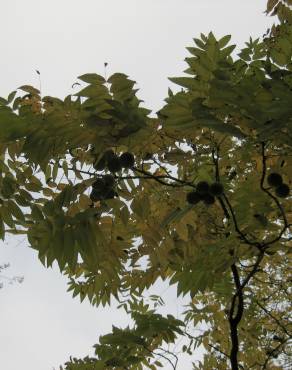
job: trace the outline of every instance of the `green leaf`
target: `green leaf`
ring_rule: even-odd
[[[188,205],[183,209],[182,209],[178,207],[173,210],[165,217],[160,226],[162,228],[166,227],[167,226],[172,222],[180,220],[184,215],[190,211],[193,207],[192,205]]]
[[[128,224],[129,219],[130,215],[129,211],[127,206],[125,206],[121,209],[120,216],[122,221],[125,226],[129,225]]]
[[[37,205],[32,205],[31,208],[31,216],[33,220],[37,221],[41,221],[45,218],[44,217],[41,211]]]
[[[23,212],[21,210],[14,201],[8,199],[7,204],[10,210],[12,215],[17,219],[23,221],[25,221],[25,218]]]
[[[64,257],[70,269],[71,267],[72,271],[74,271],[76,267],[77,263],[78,253],[75,247],[75,243],[74,236],[72,231],[73,230],[68,228],[64,230]]]
[[[40,93],[40,91],[32,86],[28,85],[24,85],[18,88],[19,89],[25,92],[29,93],[33,95],[39,95]]]
[[[230,56],[232,52],[233,52],[236,47],[236,45],[229,45],[231,46],[227,46],[226,48],[220,50],[220,54],[226,58],[226,57]]]
[[[44,206],[43,209],[44,214],[46,214],[48,216],[52,216],[56,213],[56,209],[55,205],[53,201],[47,201]]]
[[[77,78],[87,83],[92,84],[102,84],[106,82],[104,78],[104,77],[95,73],[90,73],[86,74],[83,74]]]
[[[101,97],[107,95],[107,89],[105,86],[101,85],[89,85],[83,89],[77,93],[76,92],[75,96],[88,97],[88,98]]]
[[[29,182],[31,183],[26,183],[25,186],[26,189],[30,191],[38,193],[42,188],[42,184],[41,186],[39,183]]]
[[[47,164],[49,165],[46,166],[45,177],[47,183],[48,181],[51,177],[52,176],[51,174],[52,172],[51,165]]]
[[[55,181],[57,177],[59,168],[59,164],[58,161],[56,161],[53,167],[52,174],[52,180]]]
[[[76,198],[76,194],[73,187],[69,185],[67,185],[62,191],[62,192],[58,194],[58,195],[55,199],[55,205],[58,207],[67,207],[69,206],[71,201],[72,201]]]
[[[2,205],[0,209],[0,214],[2,217],[2,219],[6,225],[12,228],[14,228],[15,224],[11,215],[11,213],[9,209],[6,205]]]
[[[15,96],[17,93],[17,91],[14,91],[12,92],[8,95],[7,101],[9,105],[13,100],[14,100]]]
[[[67,179],[68,179],[68,166],[67,161],[63,161],[62,166],[64,173]]]
[[[202,49],[204,50],[205,48],[205,43],[201,40],[197,38],[195,38],[193,39],[197,46]]]
[[[31,126],[31,122],[19,116],[12,112],[10,108],[6,107],[0,106],[0,131],[1,133],[0,138],[0,142],[4,142],[21,138],[29,133]]]
[[[241,129],[237,127],[230,124],[228,124],[214,118],[210,118],[208,119],[196,119],[198,120],[194,121],[202,127],[206,127],[219,132],[226,134],[228,134],[234,137],[241,139],[245,138],[246,136],[241,130]]]
[[[0,98],[0,106],[5,106],[9,104],[7,100],[1,97]]]
[[[229,42],[231,39],[231,35],[227,35],[223,37],[218,41],[218,44],[220,48],[224,48]]]
[[[15,192],[16,188],[16,184],[14,179],[10,177],[7,176],[3,178],[2,182],[1,191],[2,195],[6,198],[10,198]]]

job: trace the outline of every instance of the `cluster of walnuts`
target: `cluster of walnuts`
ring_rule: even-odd
[[[286,198],[289,194],[290,190],[288,185],[284,183],[281,175],[277,173],[272,173],[268,175],[267,180],[268,184],[273,187],[275,188],[275,193],[277,197]]]
[[[90,195],[90,199],[94,202],[96,202],[101,200],[112,199],[117,195],[114,189],[115,185],[115,179],[113,175],[109,174],[105,174],[104,176],[97,178],[93,184],[92,185],[92,191]]]
[[[223,186],[221,183],[217,182],[213,183],[210,185],[205,181],[200,181],[196,186],[196,190],[188,193],[186,198],[188,203],[193,205],[198,203],[198,202],[202,201],[207,205],[211,205],[215,203],[215,197],[217,197],[223,194],[224,190]]]
[[[124,152],[119,156],[111,149],[106,151],[100,159],[94,164],[94,168],[98,171],[102,171],[107,170],[113,173],[119,172],[123,169],[129,169],[134,167],[135,162],[135,158],[133,154],[129,152]],[[186,199],[189,204],[194,205],[202,201],[207,205],[211,205],[215,203],[215,199],[223,194],[224,190],[223,185],[219,182],[215,182],[211,184],[205,181],[200,181],[196,186],[196,190],[192,191],[187,194]],[[90,195],[90,199],[95,202],[100,200],[113,199],[117,194],[115,191],[115,177],[111,174],[106,174],[101,177],[97,178],[92,185],[92,191]],[[275,193],[277,197],[285,198],[289,196],[290,190],[289,186],[285,183],[284,183],[281,175],[277,173],[272,173],[267,176],[267,181],[270,186],[275,188]]]
[[[98,171],[102,171],[106,169],[113,173],[118,172],[124,168],[124,169],[128,169],[133,167],[135,162],[135,159],[133,154],[129,152],[125,152],[123,153],[119,156],[115,154],[113,150],[109,149],[111,150],[107,150],[99,160],[99,161],[94,164],[94,168]]]
[[[124,169],[128,169],[134,167],[135,159],[133,154],[129,152],[124,152],[119,156],[115,154],[113,150],[109,149],[111,150],[107,150],[99,160],[99,161],[94,164],[94,168],[98,171],[102,171],[106,170],[106,169],[112,173],[118,172]],[[99,200],[113,199],[117,194],[115,190],[115,177],[111,174],[106,174],[102,176],[97,178],[92,185],[92,191],[90,195],[90,199],[94,202],[101,201]]]

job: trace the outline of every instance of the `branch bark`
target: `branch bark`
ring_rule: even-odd
[[[230,358],[231,366],[232,370],[239,370],[238,359],[239,344],[238,333],[238,325],[242,317],[244,309],[244,300],[243,293],[240,281],[238,270],[234,263],[231,268],[236,289],[236,291],[233,297],[229,314],[229,321],[230,331],[231,345]]]
[[[231,268],[236,291],[232,298],[231,307],[229,313],[229,322],[230,330],[231,346],[230,359],[232,370],[239,370],[238,357],[239,348],[238,329],[238,325],[242,318],[244,310],[244,294],[243,290],[258,270],[258,268],[262,260],[264,255],[264,251],[260,251],[260,253],[257,257],[257,259],[253,266],[251,270],[243,280],[241,283],[238,270],[235,264],[231,265]]]

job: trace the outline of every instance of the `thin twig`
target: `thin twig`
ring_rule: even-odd
[[[176,369],[178,362],[178,356],[174,353],[165,349],[158,347],[160,348],[156,348],[159,350],[164,351],[164,352],[169,354],[175,357],[176,361],[175,359],[175,369]]]
[[[170,359],[166,356],[163,356],[165,355],[159,353],[155,353],[155,352],[150,350],[144,345],[143,344],[143,348],[147,350],[147,351],[153,355],[156,355],[161,357],[168,361],[174,370],[176,370],[176,365],[174,365]]]
[[[180,184],[170,183],[168,183],[160,180],[159,176],[154,175],[144,170],[139,169],[135,167],[134,166],[133,171],[136,172],[141,173],[147,176],[148,178],[148,176],[161,183],[164,185],[174,187],[180,187],[188,185],[189,186],[196,188],[197,187],[193,184],[189,182],[182,180],[179,179],[169,175],[163,177],[174,181]]]
[[[244,305],[243,292],[241,286],[239,274],[237,268],[234,263],[231,267],[233,278],[236,288],[236,292],[233,297],[229,314],[229,322],[230,328],[231,346],[230,357],[231,366],[232,370],[238,370],[239,366],[238,365],[238,360],[237,358],[239,349],[238,330],[238,325],[241,320],[243,313],[244,309]],[[238,301],[237,306],[236,314],[234,316],[235,310],[236,301]]]
[[[273,356],[273,355],[277,353],[280,348],[288,341],[288,338],[286,338],[283,342],[279,343],[268,355],[268,356],[265,361],[262,367],[262,370],[268,369],[267,368],[267,366],[269,361]]]
[[[244,241],[246,244],[255,246],[260,249],[262,248],[262,244],[256,241],[250,241],[240,229],[238,225],[236,217],[233,209],[230,202],[225,194],[223,194],[223,198],[225,201],[228,207],[231,214],[231,215],[236,232],[240,235],[240,239]]]
[[[259,256],[258,254],[257,259],[252,269],[249,273],[245,278],[241,284],[241,290],[248,284],[250,280],[254,275],[257,271],[260,264],[264,256],[264,251],[260,251]]]
[[[227,358],[229,359],[229,355],[228,355],[224,352],[219,349],[218,347],[214,346],[213,345],[209,343],[208,346],[209,346],[226,357]]]
[[[290,338],[292,338],[292,333],[289,332],[281,322],[266,309],[260,302],[256,300],[257,301],[255,301],[258,306],[269,316],[274,320],[277,324],[289,337]]]

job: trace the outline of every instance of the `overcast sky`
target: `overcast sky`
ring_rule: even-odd
[[[13,90],[26,83],[39,87],[37,69],[41,74],[42,95],[64,96],[74,92],[71,87],[79,75],[90,72],[95,72],[104,75],[104,62],[108,63],[107,75],[117,72],[124,72],[137,82],[140,97],[145,101],[147,108],[157,111],[162,105],[170,83],[166,77],[179,76],[186,67],[184,59],[188,54],[184,47],[192,45],[192,38],[211,31],[218,37],[228,34],[232,34],[232,42],[242,46],[248,38],[262,36],[272,21],[263,14],[266,1],[262,0],[85,0],[53,0],[44,2],[39,0],[9,0],[1,3],[0,24],[0,96],[5,97]],[[6,285],[0,292],[0,370],[52,370],[67,360],[71,356],[86,356],[97,339],[99,334],[109,332],[112,324],[123,326],[129,323],[125,314],[109,308],[95,309],[86,302],[81,304],[66,291],[66,281],[56,269],[46,269],[38,262],[36,253],[28,247],[25,239],[12,237],[0,245],[0,263],[10,262],[12,266],[5,275],[23,275],[25,280],[22,284]],[[163,294],[167,304],[165,311],[178,315],[183,309],[181,301],[176,299],[174,289],[159,285],[155,291]],[[183,359],[178,369],[191,369],[191,365]]]

